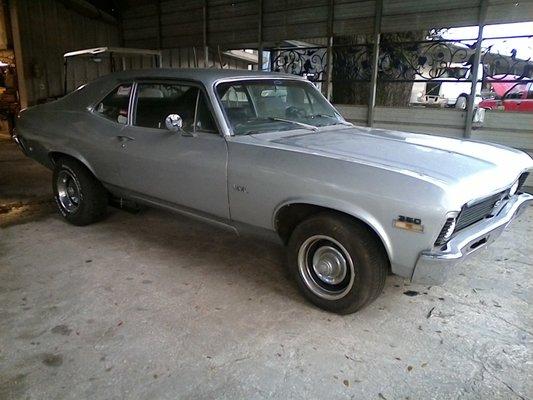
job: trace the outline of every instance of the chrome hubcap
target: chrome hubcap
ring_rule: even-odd
[[[330,300],[334,300],[342,298],[350,291],[353,286],[355,276],[354,267],[351,257],[345,248],[337,241],[329,236],[321,235],[316,235],[309,238],[301,245],[298,255],[298,264],[299,272],[307,287],[315,294],[320,297]]]
[[[63,209],[70,213],[76,212],[79,207],[81,200],[81,191],[78,182],[70,172],[66,170],[63,170],[59,172],[57,179],[57,183],[58,199]]]
[[[312,266],[315,272],[320,279],[325,282],[333,285],[338,284],[343,281],[346,276],[347,270],[347,264],[346,260],[340,251],[331,246],[322,246],[317,249],[314,254],[312,260]]]

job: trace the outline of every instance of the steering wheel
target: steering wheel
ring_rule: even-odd
[[[306,116],[306,111],[295,106],[290,106],[286,108],[285,113],[286,117],[301,118],[305,118]]]

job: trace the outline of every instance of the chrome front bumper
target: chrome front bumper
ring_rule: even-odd
[[[447,243],[445,248],[436,250],[424,251],[420,254],[411,278],[411,281],[415,283],[432,284],[440,284],[445,281],[448,273],[453,266],[463,261],[471,254],[480,249],[485,247],[497,239],[508,225],[528,207],[533,201],[533,196],[525,192],[510,199],[504,207],[494,217],[479,222],[472,226],[461,231],[457,234]]]

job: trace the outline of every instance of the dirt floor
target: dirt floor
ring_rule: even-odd
[[[531,353],[532,327],[531,311],[533,211],[532,207],[491,247],[481,252],[454,272],[444,287],[413,286],[394,276],[389,277],[383,294],[376,302],[355,315],[339,316],[318,310],[303,299],[286,273],[282,247],[238,236],[188,219],[152,209],[136,215],[112,209],[106,221],[83,228],[68,225],[54,212],[51,201],[50,172],[22,156],[12,144],[0,140],[0,334],[0,399],[202,399],[221,398],[262,399],[525,399],[533,397]]]

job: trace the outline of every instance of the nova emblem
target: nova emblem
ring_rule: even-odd
[[[233,187],[234,190],[238,192],[245,193],[247,194],[248,192],[247,187],[242,185],[238,185],[234,184]]]

